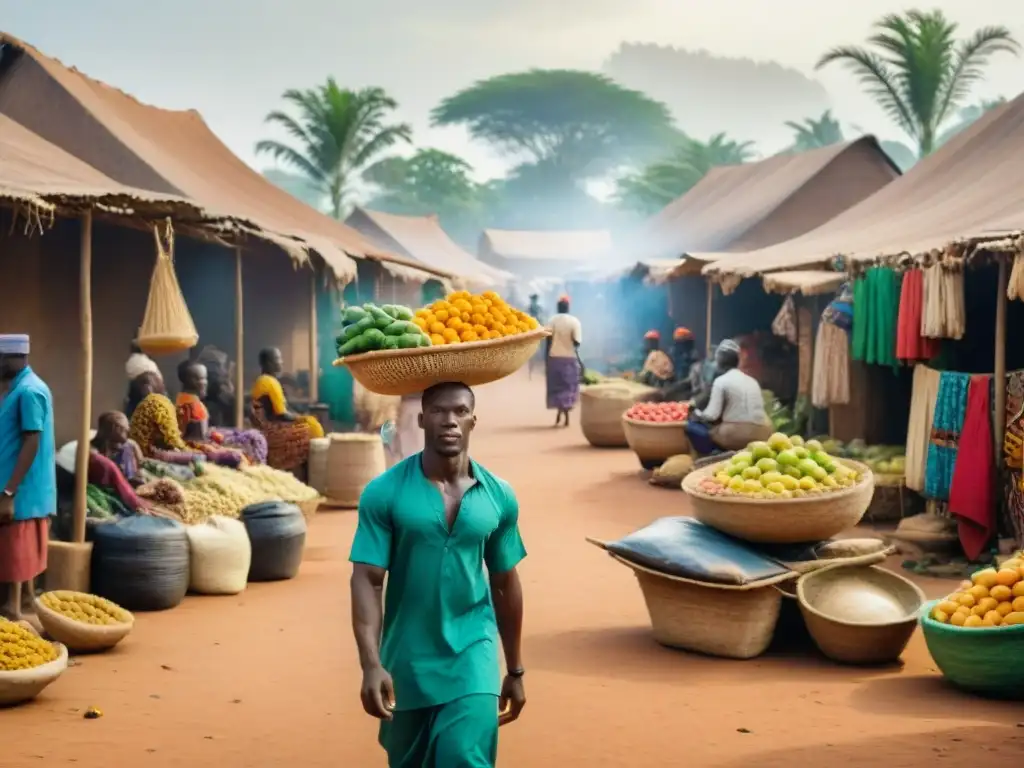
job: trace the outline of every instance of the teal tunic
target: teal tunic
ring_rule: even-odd
[[[349,560],[388,570],[381,652],[382,663],[395,681],[396,720],[382,729],[382,742],[391,755],[389,736],[403,722],[431,732],[442,721],[438,709],[469,696],[477,713],[481,694],[488,701],[495,729],[497,722],[497,697],[500,692],[499,661],[500,643],[487,572],[502,573],[513,569],[526,555],[518,527],[518,503],[509,485],[473,461],[470,470],[476,482],[465,494],[452,530],[447,529],[442,493],[423,474],[420,453],[400,462],[366,486],[360,499],[358,524]],[[409,740],[407,734],[394,733],[395,739]],[[490,739],[489,732],[479,732],[479,740]]]

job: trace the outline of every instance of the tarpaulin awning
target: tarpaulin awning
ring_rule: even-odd
[[[768,272],[825,266],[836,256],[843,256],[855,267],[905,255],[919,256],[940,251],[951,245],[993,240],[1024,230],[1024,99],[1024,95],[991,111],[911,169],[907,174],[823,225],[799,237],[769,247],[738,253],[705,254],[709,262],[703,272],[724,283]]]
[[[799,270],[766,274],[762,277],[765,291],[784,294],[800,293],[804,295],[817,295],[835,292],[848,278],[845,273],[832,271],[818,270]]]
[[[196,111],[169,111],[144,104],[118,90],[67,67],[12,36],[0,35],[8,59],[0,83],[0,112],[119,183],[130,187],[189,199],[214,216],[244,220],[256,231],[265,231],[273,242],[288,237],[317,252],[342,281],[355,277],[354,258],[374,259],[404,279],[426,279],[429,275],[450,276],[446,273],[387,253],[350,228],[308,206],[271,183],[236,157],[211,131]]]

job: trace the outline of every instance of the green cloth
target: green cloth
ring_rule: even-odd
[[[884,267],[875,267],[868,270],[865,275],[854,282],[853,321],[851,352],[853,359],[876,365],[896,367],[898,363],[896,356],[896,344],[901,278],[894,270]]]
[[[499,640],[487,573],[504,573],[514,568],[526,555],[518,527],[518,503],[510,486],[473,461],[470,470],[476,483],[465,492],[451,533],[446,524],[442,492],[423,475],[420,453],[400,462],[368,484],[360,497],[357,527],[349,560],[388,570],[381,652],[382,663],[394,680],[397,712],[432,707],[474,694],[499,695]]]
[[[379,741],[387,752],[389,768],[491,768],[496,765],[498,734],[498,698],[490,694],[467,695],[440,706],[395,712],[393,720],[381,722]]]

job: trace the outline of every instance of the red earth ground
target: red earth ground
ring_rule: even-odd
[[[543,409],[543,384],[520,377],[480,389],[474,456],[512,483],[520,498],[522,528],[530,555],[521,567],[526,597],[525,653],[529,702],[520,721],[502,730],[499,765],[527,768],[716,766],[734,768],[821,764],[829,766],[1012,766],[1024,762],[1024,706],[980,700],[950,689],[939,676],[918,633],[906,651],[902,668],[874,670],[840,668],[810,652],[767,655],[747,662],[714,659],[661,648],[651,639],[644,605],[633,574],[584,541],[586,536],[616,538],[661,516],[686,513],[683,493],[649,487],[630,451],[590,449],[575,422],[569,430],[552,430],[553,415]],[[375,742],[376,724],[362,713],[357,694],[360,675],[350,628],[347,553],[356,520],[353,512],[328,512],[314,518],[304,568],[293,582],[254,585],[239,597],[191,598],[174,611],[139,616],[133,636],[110,654],[84,657],[34,703],[0,713],[0,764],[5,768],[75,764],[79,768],[202,766],[241,768],[385,766],[385,758]],[[941,595],[949,585],[936,581],[922,583],[931,597]],[[82,719],[90,705],[102,709],[101,720]]]

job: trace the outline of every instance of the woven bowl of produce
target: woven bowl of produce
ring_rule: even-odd
[[[536,352],[541,342],[549,333],[542,329],[485,341],[408,349],[384,350],[346,356],[335,361],[334,365],[346,365],[353,377],[369,391],[384,395],[402,396],[419,393],[436,384],[448,382],[459,382],[469,386],[479,386],[502,379],[523,367]]]
[[[672,456],[689,453],[690,448],[689,442],[685,433],[682,421],[668,422],[656,422],[636,420],[623,415],[622,420],[624,434],[628,445],[634,451],[644,469],[655,469]]]
[[[68,649],[59,643],[51,643],[41,639],[32,632],[0,618],[0,707],[13,706],[33,699],[58,678],[68,666]]]
[[[1024,624],[989,627],[962,627],[941,623],[930,617],[939,600],[926,604],[921,613],[920,623],[929,652],[944,677],[956,687],[989,698],[1016,700],[1024,700]]]
[[[823,654],[833,660],[848,664],[888,664],[898,660],[916,628],[919,614],[926,598],[918,586],[898,574],[874,565],[851,566],[840,563],[803,575],[797,583],[797,598],[807,629]]]
[[[65,645],[71,650],[78,653],[95,653],[111,649],[128,636],[134,626],[134,617],[130,612],[110,601],[95,595],[71,591],[49,591],[36,599],[35,604],[38,617],[47,635]]]
[[[706,492],[703,482],[718,475],[728,462],[722,462],[693,471],[683,481],[682,488],[690,498],[692,515],[700,521],[734,537],[757,543],[787,544],[824,541],[858,524],[870,504],[874,489],[873,474],[867,465],[840,458],[841,463],[858,474],[853,485],[823,492],[814,493],[797,498],[757,498]]]

